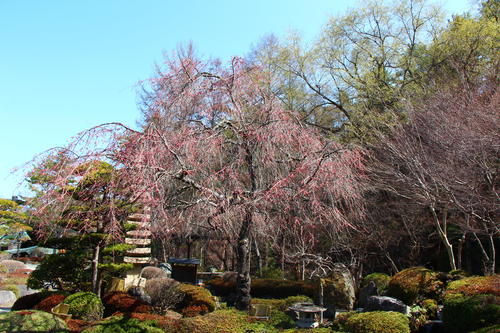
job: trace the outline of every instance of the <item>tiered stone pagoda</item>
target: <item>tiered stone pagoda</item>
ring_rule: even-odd
[[[134,265],[133,269],[127,272],[125,280],[125,288],[128,288],[132,286],[137,286],[141,284],[140,275],[143,266],[150,264],[152,260],[151,255],[151,235],[150,226],[151,222],[149,213],[135,213],[127,217],[127,223],[136,225],[135,230],[129,231],[126,234],[125,243],[136,246],[136,248],[126,252],[124,259],[124,263],[131,263]]]

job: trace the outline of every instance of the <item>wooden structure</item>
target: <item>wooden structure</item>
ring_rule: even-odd
[[[297,315],[297,319],[296,323],[299,328],[314,328],[319,326],[323,321],[323,312],[328,309],[318,306],[317,306],[312,303],[295,303],[288,309],[294,311]]]
[[[197,284],[197,268],[200,263],[200,259],[189,259],[169,258],[168,263],[172,266],[172,270],[171,277],[176,280],[180,282],[185,282],[195,284]]]
[[[126,252],[124,258],[124,263],[131,263],[135,266],[131,270],[127,272],[124,284],[125,289],[132,286],[138,286],[142,284],[140,273],[144,265],[151,263],[151,247],[150,215],[146,209],[145,213],[139,213],[131,214],[127,219],[127,223],[136,225],[136,229],[126,233],[125,243],[136,246],[134,249]]]

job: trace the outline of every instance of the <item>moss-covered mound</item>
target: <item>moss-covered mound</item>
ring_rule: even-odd
[[[489,294],[493,295],[500,296],[500,275],[496,275],[492,276],[479,276],[469,277],[449,283],[446,290],[445,297],[452,294],[459,294],[469,296],[480,294]]]
[[[107,317],[111,315],[116,312],[129,313],[135,312],[138,313],[149,313],[153,311],[152,307],[139,300],[132,296],[124,292],[114,292],[105,296],[102,301],[103,301],[105,309],[104,312],[104,316]]]
[[[246,332],[248,323],[246,313],[234,310],[221,310],[202,316],[181,319],[176,321],[169,327],[165,328],[165,333],[212,333],[221,332],[242,333]]]
[[[372,273],[367,275],[366,275],[363,279],[361,283],[361,287],[364,287],[373,281],[377,287],[379,294],[387,289],[391,278],[390,276],[384,273]]]
[[[500,291],[498,287],[500,283],[499,275],[494,276],[482,277],[470,277],[460,280],[451,282],[446,290],[444,299],[443,318],[444,323],[447,330],[459,333],[462,332],[468,332],[493,325],[500,324]]]
[[[410,305],[414,303],[419,299],[431,298],[434,299],[438,298],[443,288],[443,283],[438,278],[438,273],[432,271],[424,267],[412,267],[399,272],[390,279],[387,294],[404,302],[405,304]]]
[[[205,288],[187,284],[181,284],[178,288],[184,295],[183,299],[176,307],[178,311],[182,312],[184,316],[188,317],[192,317],[205,314],[211,312],[215,310],[216,304],[214,299],[211,293]]]
[[[82,333],[163,333],[164,331],[153,321],[142,321],[134,318],[122,317],[112,317],[96,325],[84,330]]]
[[[410,333],[409,322],[408,318],[403,314],[395,312],[389,312],[377,311],[375,312],[369,312],[353,314],[346,320],[346,328],[351,333],[378,333],[382,332],[387,333]]]
[[[251,284],[251,293],[252,297],[286,298],[290,296],[305,295],[311,297],[315,297],[315,285],[310,281],[296,281],[276,279],[252,279]],[[219,296],[225,296],[236,292],[236,285],[234,280],[225,280],[221,278],[217,278],[207,282],[207,285],[211,287],[215,294]]]
[[[287,311],[289,307],[295,303],[304,302],[313,302],[311,298],[303,295],[297,296],[291,296],[284,299],[268,299],[256,298],[252,298],[251,303],[254,304],[264,304],[269,305],[273,309],[281,311]]]
[[[66,296],[62,294],[54,294],[47,297],[37,304],[34,308],[34,309],[43,311],[47,312],[51,312],[52,308],[61,303],[65,300]]]
[[[78,292],[67,297],[64,301],[64,303],[69,305],[69,309],[68,313],[73,315],[74,319],[81,319],[87,321],[96,321],[102,319],[103,315],[104,307],[100,298],[93,293],[89,292]]]
[[[43,311],[27,310],[20,310],[22,311],[17,311],[0,314],[0,333],[21,332],[65,332],[67,326],[63,320],[53,315]]]

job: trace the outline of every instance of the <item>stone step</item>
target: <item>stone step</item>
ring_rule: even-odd
[[[132,250],[127,251],[125,255],[130,256],[128,255],[132,256],[141,255],[145,255],[145,254],[149,256],[151,253],[151,248],[147,247],[143,248],[136,248]]]
[[[151,244],[151,240],[147,238],[143,239],[130,238],[126,238],[125,241],[126,244],[142,246],[146,246]]]
[[[131,238],[146,238],[151,237],[152,234],[151,231],[147,230],[134,230],[130,231],[127,231],[126,234],[128,236]]]
[[[150,263],[151,259],[150,257],[131,257],[125,256],[124,258],[124,262],[127,263],[141,264]]]
[[[129,215],[127,219],[129,220],[136,221],[150,221],[150,216],[149,214],[135,213],[130,215]]]

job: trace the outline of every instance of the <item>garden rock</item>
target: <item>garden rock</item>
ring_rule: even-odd
[[[355,302],[355,295],[354,280],[350,272],[346,266],[342,264],[337,264],[330,276],[330,279],[323,279],[323,305],[328,309],[326,315],[334,313],[335,309],[341,309],[352,310]]]
[[[365,286],[360,290],[358,300],[358,306],[363,308],[366,306],[368,298],[371,296],[378,296],[378,290],[377,286],[374,281],[371,281]]]
[[[15,302],[17,298],[14,292],[5,290],[0,290],[0,307],[11,307]]]
[[[364,310],[365,312],[376,311],[392,311],[399,312],[405,314],[409,314],[409,307],[405,305],[402,301],[391,297],[383,296],[369,296],[367,300]]]

